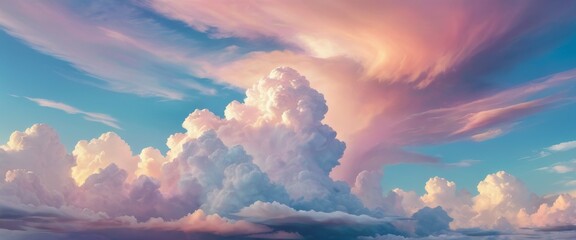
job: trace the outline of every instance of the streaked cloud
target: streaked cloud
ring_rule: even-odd
[[[94,82],[85,79],[85,82],[109,90],[182,101],[186,96],[186,89],[192,89],[202,94],[213,95],[215,90],[211,87],[196,81],[193,77],[198,70],[196,57],[204,55],[198,48],[194,48],[194,42],[186,39],[155,22],[142,16],[130,2],[117,3],[112,11],[105,2],[87,2],[79,4],[77,10],[65,2],[30,1],[25,3],[4,0],[0,5],[0,29],[21,40],[39,51],[65,61],[86,74],[99,80]]]
[[[576,141],[565,141],[567,142],[563,142],[556,144],[552,145],[541,150],[539,152],[536,156],[529,157],[525,157],[525,159],[536,159],[545,158],[550,156],[556,153],[568,151],[572,150],[576,148]]]
[[[481,162],[480,160],[474,160],[466,159],[468,160],[463,160],[456,162],[449,163],[445,163],[444,165],[450,167],[470,167]]]
[[[23,97],[39,105],[40,106],[60,110],[66,112],[64,113],[81,115],[85,120],[96,122],[118,129],[123,129],[119,125],[119,121],[116,119],[106,114],[102,113],[90,112],[84,111],[64,103],[59,102],[46,99],[37,98]]]
[[[547,150],[556,152],[565,151],[571,150],[576,148],[576,141],[566,141],[568,142],[564,142],[556,144],[546,148]]]
[[[576,187],[576,180],[571,180],[564,183],[566,184],[564,185],[572,187]]]
[[[362,66],[363,78],[389,82],[411,82],[423,88],[435,81],[437,76],[451,72],[455,68],[486,50],[508,42],[511,34],[522,35],[570,14],[569,7],[549,3],[545,4],[522,2],[515,4],[492,1],[480,2],[471,4],[440,2],[417,4],[413,2],[395,1],[365,1],[361,3],[341,1],[337,2],[311,2],[305,1],[276,2],[261,4],[256,2],[230,5],[222,2],[215,2],[164,0],[149,1],[151,8],[168,17],[184,22],[194,29],[211,33],[215,37],[236,36],[251,39],[271,37],[295,46],[308,55],[318,58],[325,59],[344,56],[354,60]],[[237,14],[240,9],[250,9],[250,11]],[[423,26],[434,26],[433,32]],[[556,16],[548,16],[548,12],[554,12]],[[530,19],[532,24],[523,24]]]
[[[576,160],[572,160],[572,161],[559,162],[549,166],[539,168],[536,170],[541,170],[562,174],[574,172],[576,171]]]
[[[492,139],[497,137],[503,134],[505,132],[501,129],[497,128],[498,129],[491,129],[487,131],[477,134],[471,136],[471,140],[472,139],[475,141],[480,142]]]

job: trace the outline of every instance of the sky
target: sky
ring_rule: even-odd
[[[576,4],[569,1],[374,1],[184,1],[172,0],[22,1],[10,0],[0,2],[0,215],[0,234],[11,239],[324,239],[522,239],[528,237],[548,239],[571,239],[576,237],[576,13]]]

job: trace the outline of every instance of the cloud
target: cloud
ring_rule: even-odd
[[[455,195],[455,184],[444,179],[436,177],[430,179],[426,185],[426,194],[421,197],[422,203],[430,207],[440,206],[445,209],[449,216],[454,218],[451,228],[470,228],[497,229],[504,231],[522,233],[522,228],[531,227],[561,226],[574,224],[576,219],[572,217],[573,207],[575,202],[574,197],[568,194],[562,194],[545,197],[540,197],[528,191],[523,183],[508,173],[500,171],[496,173],[487,175],[485,179],[478,184],[478,195],[472,196],[465,192],[461,192],[462,196]]]
[[[506,119],[509,118],[514,118],[518,115],[525,115],[537,110],[542,107],[542,103],[539,101],[529,101],[505,107],[486,110],[474,113],[467,117],[466,124],[460,129],[453,133],[458,134],[463,133],[469,131],[473,129],[477,129],[482,128],[489,125],[493,125],[494,122],[502,122],[502,118]]]
[[[57,192],[64,192],[69,191],[73,182],[70,176],[70,168],[75,164],[75,159],[67,153],[64,145],[60,142],[59,137],[55,130],[48,126],[43,124],[36,124],[22,132],[18,131],[11,134],[7,143],[0,146],[0,176],[5,176],[8,171],[12,171],[13,176],[18,176],[31,180],[33,184],[39,182],[48,189]],[[27,171],[32,171],[34,175],[27,175]],[[16,179],[15,177],[11,177],[8,179]]]
[[[556,152],[563,151],[567,151],[576,148],[576,141],[566,141],[568,142],[564,142],[550,146],[551,147],[546,148],[547,150]]]
[[[360,4],[342,2],[336,3],[276,3],[265,6],[257,4],[230,5],[219,3],[203,4],[201,8],[195,3],[166,0],[156,0],[149,3],[150,8],[169,18],[181,21],[198,31],[205,32],[215,38],[240,37],[248,40],[275,39],[285,48],[271,50],[253,51],[227,61],[209,63],[205,67],[205,76],[248,89],[263,73],[278,66],[290,66],[311,80],[311,86],[323,93],[330,110],[326,115],[325,122],[334,128],[347,146],[341,165],[334,169],[332,177],[352,184],[360,172],[399,162],[438,162],[438,159],[405,151],[405,147],[458,140],[473,137],[477,140],[486,140],[497,135],[497,131],[487,132],[491,129],[510,129],[512,125],[529,115],[559,104],[560,100],[552,98],[541,98],[544,90],[557,89],[546,93],[556,96],[558,83],[535,81],[525,85],[513,84],[505,89],[486,82],[490,76],[530,56],[531,51],[561,42],[561,36],[550,42],[550,36],[562,31],[566,25],[551,26],[555,22],[570,22],[574,20],[568,9],[574,10],[574,5],[524,3],[520,6],[491,1],[473,4],[455,4],[434,3],[419,5],[389,1],[366,1]],[[249,13],[235,14],[243,8],[250,8]],[[565,74],[573,76],[573,71]]]
[[[8,205],[3,202],[0,206],[4,212],[11,215],[0,215],[0,219],[5,225],[12,225],[17,230],[26,230],[27,236],[33,236],[40,232],[56,239],[75,239],[79,238],[88,239],[94,238],[101,239],[157,239],[162,236],[170,236],[174,239],[186,239],[190,238],[215,239],[237,236],[242,239],[247,235],[273,232],[268,227],[241,220],[237,221],[214,215],[205,214],[202,210],[197,210],[177,220],[167,221],[160,218],[154,218],[144,222],[138,222],[133,218],[128,216],[112,217],[85,209],[81,209],[73,207],[62,207],[58,208],[26,205]]]
[[[93,236],[115,239],[156,239],[160,237],[175,239],[244,239],[257,238],[352,239],[364,236],[369,237],[395,236],[408,237],[459,237],[476,234],[493,235],[502,232],[520,233],[524,227],[535,228],[576,224],[574,214],[575,198],[567,194],[543,197],[532,194],[520,180],[503,171],[487,175],[477,186],[477,196],[456,187],[456,183],[440,177],[431,178],[425,185],[425,194],[421,196],[412,191],[397,189],[385,194],[381,191],[381,169],[365,170],[358,174],[352,189],[345,183],[331,179],[329,174],[338,164],[346,145],[337,138],[337,133],[328,125],[322,122],[328,109],[322,94],[310,87],[309,82],[293,69],[283,67],[274,70],[248,90],[243,103],[234,101],[227,106],[223,119],[208,110],[195,110],[182,123],[185,132],[172,134],[167,140],[168,151],[163,153],[153,148],[146,148],[134,155],[130,146],[115,133],[105,133],[95,139],[79,141],[71,154],[67,153],[54,129],[38,123],[23,132],[15,131],[6,144],[0,146],[0,173],[5,177],[0,183],[0,227],[11,234],[20,235],[19,231],[27,230],[32,239],[34,232],[45,232],[57,239],[72,239]],[[469,228],[481,228],[477,231],[465,231]],[[463,160],[460,165],[471,164]]]
[[[233,101],[225,108],[225,118],[220,118],[206,110],[197,110],[190,114],[184,122],[183,127],[188,131],[184,134],[174,134],[167,140],[171,150],[167,155],[172,156],[179,154],[187,139],[195,138],[208,131],[214,131],[226,145],[240,145],[253,157],[253,161],[270,179],[274,183],[283,185],[292,200],[298,200],[301,208],[327,211],[346,210],[359,213],[363,211],[360,201],[351,193],[349,188],[345,183],[333,181],[328,174],[336,166],[344,151],[346,145],[336,138],[336,132],[322,121],[328,109],[322,94],[311,88],[307,79],[291,68],[283,67],[274,70],[267,76],[262,78],[251,88],[246,91],[246,98],[243,103]]]
[[[572,160],[572,161],[561,162],[550,165],[550,166],[538,168],[537,170],[543,170],[547,171],[561,174],[568,173],[576,171],[576,160]]]
[[[574,168],[563,165],[557,165],[552,167],[552,170],[558,173],[565,173],[574,171]]]
[[[449,231],[449,224],[453,219],[440,207],[433,208],[425,207],[420,210],[413,215],[412,218],[417,221],[415,233],[420,236],[424,236],[437,235],[441,233]]]
[[[199,49],[189,47],[198,45],[146,17],[138,7],[128,3],[114,3],[115,8],[108,8],[113,3],[104,1],[78,4],[67,2],[49,3],[41,1],[31,1],[26,3],[2,2],[0,6],[0,29],[21,40],[37,50],[65,61],[80,71],[98,80],[83,82],[113,91],[131,93],[143,96],[152,96],[167,99],[186,99],[186,89],[191,89],[202,94],[213,95],[216,90],[191,76],[197,70],[190,55],[203,55]],[[105,116],[86,116],[91,119],[99,119]],[[44,9],[39,13],[37,9]]]
[[[330,170],[337,165],[345,146],[330,127],[322,122],[327,109],[322,94],[311,88],[306,79],[291,68],[278,68],[249,89],[244,103],[232,102],[225,111],[225,118],[220,118],[206,110],[193,112],[183,123],[185,133],[175,133],[167,139],[168,150],[165,154],[154,148],[146,148],[136,155],[125,141],[115,133],[105,133],[95,139],[78,141],[71,155],[67,153],[54,130],[45,125],[35,125],[23,132],[14,132],[8,142],[0,147],[0,171],[5,177],[0,183],[0,220],[2,228],[17,231],[25,229],[31,233],[45,231],[53,234],[54,238],[77,238],[95,235],[115,239],[143,239],[169,236],[175,239],[196,238],[204,239],[276,237],[305,238],[336,238],[346,239],[384,234],[414,235],[414,221],[388,214],[396,206],[376,211],[365,208],[346,183],[335,181],[329,177]],[[374,188],[379,185],[367,185],[364,189]]]
[[[351,190],[362,202],[367,208],[374,209],[379,207],[384,208],[387,206],[384,206],[385,200],[383,195],[381,191],[381,180],[383,175],[382,171],[371,171],[365,170],[358,174],[355,181],[355,185],[352,186]],[[392,210],[387,212],[393,212]]]
[[[118,120],[106,114],[100,113],[89,112],[83,111],[71,106],[64,103],[54,101],[46,99],[24,97],[27,99],[34,102],[40,106],[45,107],[51,108],[63,111],[69,114],[78,114],[82,116],[85,120],[101,123],[114,128],[118,129],[122,129],[118,124]]]
[[[443,164],[446,166],[451,167],[470,167],[482,161],[478,160],[461,160],[461,161],[450,163]]]
[[[567,186],[576,186],[576,180],[571,180],[567,182],[564,184]]]
[[[567,151],[569,151],[575,148],[576,148],[576,141],[566,141],[568,142],[564,142],[553,145],[545,148],[540,151],[537,156],[531,157],[526,157],[526,159],[535,159],[544,158],[550,156],[555,153]],[[543,168],[539,170],[545,170],[547,169]]]
[[[216,213],[227,216],[256,201],[274,201],[287,202],[288,196],[285,189],[271,182],[268,176],[256,165],[252,161],[251,157],[247,155],[243,148],[239,146],[228,148],[218,137],[215,132],[209,131],[195,139],[188,139],[181,142],[183,149],[172,161],[164,166],[163,177],[167,194],[180,196],[181,200],[192,203],[197,202],[200,208],[209,213]]]
[[[296,210],[282,204],[275,202],[270,203],[256,202],[255,203],[241,210],[237,215],[255,222],[267,225],[274,228],[289,231],[297,230],[305,239],[332,238],[339,239],[350,239],[358,236],[390,233],[395,234],[406,234],[408,233],[400,231],[390,223],[392,219],[380,218],[380,219],[364,215],[354,215],[339,211],[326,213],[324,212]]]
[[[390,221],[385,219],[379,219],[364,215],[354,215],[339,211],[328,213],[321,212],[296,210],[282,204],[275,202],[269,203],[258,201],[251,205],[242,209],[235,215],[250,219],[256,222],[264,223],[268,225],[283,225],[288,223],[297,224],[323,224],[340,225],[369,224],[376,225],[385,223]]]
[[[361,4],[342,2],[328,4],[319,2],[311,4],[304,1],[289,4],[280,2],[264,6],[254,3],[239,5],[231,5],[220,3],[212,3],[197,7],[197,2],[183,2],[171,0],[155,0],[150,3],[151,8],[170,18],[182,21],[197,30],[210,33],[215,37],[224,37],[235,36],[250,39],[269,37],[275,38],[313,57],[324,59],[346,57],[358,62],[364,79],[368,78],[389,82],[401,81],[414,83],[421,87],[425,87],[435,80],[437,76],[451,72],[453,69],[469,61],[479,54],[510,42],[513,37],[524,35],[545,26],[558,18],[563,19],[569,16],[571,7],[565,7],[561,5],[524,3],[519,6],[493,1],[474,4],[452,4],[440,3],[418,4],[388,1],[366,1]],[[233,14],[243,8],[252,10],[243,14]],[[558,13],[553,18],[545,14],[550,12]],[[422,26],[434,26],[434,32]],[[528,24],[524,24],[528,19],[533,20]],[[320,33],[316,29],[324,29]]]
[[[576,201],[574,197],[568,193],[546,196],[539,196],[530,192],[520,180],[503,171],[487,175],[485,179],[479,182],[477,186],[478,194],[474,195],[463,189],[457,189],[456,183],[440,177],[434,177],[429,179],[424,188],[426,193],[419,197],[415,192],[396,189],[384,195],[368,191],[378,189],[377,185],[381,185],[379,175],[375,173],[362,172],[353,191],[374,211],[385,209],[396,208],[395,214],[400,217],[411,217],[425,207],[432,208],[441,207],[450,219],[446,224],[450,223],[450,233],[444,226],[444,233],[454,236],[454,231],[466,234],[466,229],[492,229],[502,232],[506,235],[540,235],[533,232],[528,233],[523,230],[527,228],[539,228],[553,226],[562,226],[573,225],[576,221],[572,214]],[[392,211],[386,210],[389,215]],[[424,224],[425,227],[431,224]]]
[[[84,140],[79,141],[72,152],[76,159],[76,165],[72,169],[72,176],[79,185],[82,185],[89,176],[108,166],[109,164],[113,163],[117,165],[122,169],[126,170],[129,174],[129,178],[131,181],[135,177],[133,173],[136,169],[139,161],[138,157],[132,156],[132,152],[130,146],[116,134],[112,132],[108,132],[101,135],[99,138],[88,141]]]
[[[116,135],[112,133],[103,134],[101,138],[90,141],[81,141],[72,155],[67,154],[56,133],[46,125],[35,125],[23,132],[14,132],[7,144],[0,146],[0,171],[5,177],[0,183],[0,218],[3,228],[18,230],[28,229],[29,234],[35,231],[55,232],[54,238],[58,239],[75,238],[72,236],[88,236],[95,234],[103,236],[138,236],[139,231],[151,231],[151,236],[166,234],[177,232],[190,236],[206,234],[213,237],[222,236],[275,233],[268,227],[239,220],[231,220],[215,214],[208,214],[197,208],[183,208],[178,199],[168,199],[159,191],[161,182],[143,175],[132,181],[128,181],[128,176],[136,171],[135,165],[128,171],[117,166],[127,159],[113,159],[122,155],[131,156],[128,146]],[[254,195],[255,183],[265,185],[265,175],[258,176],[255,169],[243,162],[237,162],[241,158],[229,159],[223,158],[231,162],[220,162],[224,182],[215,186],[205,186],[207,194],[224,194],[219,202],[219,197],[213,196],[205,203],[217,206],[224,204],[246,206],[251,203],[250,198],[265,199]],[[90,174],[79,186],[74,183],[71,170],[75,161],[79,156],[95,158],[80,167],[92,166],[100,161],[113,161],[105,167],[101,168]],[[204,138],[209,145],[200,146],[208,149],[211,143],[222,148],[212,134]],[[223,149],[217,147],[211,156],[217,156]],[[269,191],[263,193],[281,197],[277,192]],[[162,220],[159,216],[168,216],[169,220]],[[236,154],[243,154],[241,150],[235,149]],[[249,161],[249,157],[244,154],[244,161]],[[223,213],[227,210],[216,208]],[[172,211],[179,212],[175,216]],[[195,200],[182,198],[187,201]],[[207,207],[211,211],[215,210]]]
[[[480,142],[492,139],[497,137],[503,134],[504,133],[502,129],[490,129],[490,130],[477,134],[476,134],[471,137],[474,141]]]

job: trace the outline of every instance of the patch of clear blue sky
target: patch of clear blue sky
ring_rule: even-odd
[[[576,159],[576,151],[571,151],[556,153],[545,158],[535,159],[523,159],[527,157],[536,157],[542,149],[561,142],[576,140],[576,104],[568,104],[546,110],[526,118],[520,120],[511,132],[497,138],[483,142],[476,142],[469,140],[465,140],[434,146],[414,147],[414,151],[438,157],[444,162],[451,163],[463,160],[477,160],[481,161],[468,168],[448,167],[440,167],[436,165],[403,164],[385,167],[383,182],[385,192],[395,188],[410,189],[423,195],[425,182],[431,177],[439,176],[455,182],[459,189],[464,188],[473,193],[477,193],[476,187],[478,182],[484,179],[486,175],[502,170],[510,173],[524,182],[530,190],[539,194],[547,194],[575,189],[564,185],[560,182],[576,179],[575,173],[558,174],[536,169],[560,162]],[[503,88],[556,73],[576,68],[576,32],[572,31],[560,41],[532,55],[515,64],[486,76],[487,80]],[[565,89],[566,93],[573,94],[576,87],[572,85]]]

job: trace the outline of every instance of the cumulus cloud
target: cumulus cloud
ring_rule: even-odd
[[[415,213],[412,217],[417,222],[415,232],[417,235],[421,236],[438,235],[444,232],[449,232],[449,224],[453,219],[440,207],[433,208],[425,207]]]
[[[54,239],[63,239],[94,234],[119,237],[123,235],[134,236],[138,230],[169,233],[180,232],[180,236],[204,234],[211,236],[223,236],[274,233],[269,227],[240,220],[233,220],[222,217],[217,214],[209,214],[197,207],[185,208],[180,201],[199,201],[199,199],[168,199],[160,191],[161,182],[143,174],[132,180],[127,179],[136,171],[136,164],[120,166],[122,158],[117,157],[132,157],[126,144],[115,134],[107,133],[92,141],[80,141],[74,155],[68,155],[53,129],[45,125],[35,125],[25,131],[13,133],[9,141],[0,147],[0,169],[5,176],[0,183],[0,218],[3,228],[14,229],[29,229],[29,233],[36,231],[55,231]],[[269,200],[258,195],[258,188],[253,184],[271,185],[264,174],[254,165],[250,165],[250,158],[238,147],[228,154],[224,145],[216,139],[214,134],[208,134],[198,141],[204,140],[208,145],[195,145],[191,143],[186,145],[204,153],[210,150],[216,151],[207,153],[211,156],[220,158],[213,162],[220,167],[214,172],[220,175],[210,176],[214,182],[219,177],[225,178],[214,186],[202,186],[204,191],[212,201],[204,200],[207,211],[224,213],[235,210],[223,206],[237,206],[237,210],[257,200]],[[90,161],[84,161],[82,167],[98,164],[107,165],[86,174],[86,178],[77,186],[74,182],[72,170],[75,161],[79,156],[88,157]],[[192,164],[196,163],[199,168],[203,164],[205,155],[192,155],[188,157],[180,156]],[[267,196],[282,197],[287,198],[286,193],[276,192],[269,188],[259,192]],[[167,216],[167,221],[159,217]]]
[[[525,219],[533,226],[543,227],[558,226],[575,225],[576,219],[575,215],[576,211],[576,199],[572,196],[568,194],[560,194],[556,198],[552,204],[544,204],[540,205],[537,211],[528,216],[528,214],[524,211],[520,212],[518,216],[526,218],[529,217],[529,219]]]
[[[163,153],[153,148],[146,148],[136,155],[127,143],[114,133],[105,133],[95,139],[78,141],[71,155],[67,153],[56,132],[46,125],[38,124],[22,132],[14,132],[6,144],[0,146],[0,171],[4,177],[0,184],[0,226],[11,231],[50,232],[56,239],[77,238],[94,235],[117,239],[154,239],[164,235],[175,239],[198,238],[204,239],[233,238],[241,239],[260,238],[350,239],[362,236],[375,237],[392,235],[405,237],[459,235],[451,230],[478,227],[503,231],[516,231],[521,227],[537,228],[575,224],[574,211],[575,197],[566,194],[545,198],[530,193],[520,180],[505,172],[492,173],[479,183],[476,196],[456,187],[456,183],[440,177],[431,178],[425,185],[426,194],[420,196],[414,192],[396,189],[384,195],[381,190],[381,170],[361,171],[352,187],[328,176],[342,158],[345,146],[332,128],[323,122],[327,109],[323,95],[312,88],[306,78],[289,68],[283,67],[273,71],[249,89],[243,102],[232,102],[227,106],[223,119],[207,110],[196,110],[183,121],[185,132],[172,134],[167,140],[168,151]]]
[[[380,192],[381,187],[382,171],[371,171],[363,170],[356,178],[355,183],[351,190],[355,195],[359,197],[363,204],[367,207],[373,209],[380,207],[386,207],[384,203],[385,199],[381,191]]]
[[[76,165],[72,169],[72,176],[80,186],[91,175],[113,163],[127,171],[129,180],[134,179],[134,173],[138,165],[139,160],[137,156],[132,156],[132,152],[130,146],[115,133],[109,132],[89,141],[83,140],[78,142],[72,152],[76,159]]]
[[[8,180],[13,180],[22,177],[31,181],[36,181],[40,182],[48,189],[59,192],[65,192],[70,191],[73,182],[70,176],[70,169],[75,163],[75,159],[67,153],[64,145],[60,142],[59,137],[55,130],[48,126],[43,124],[36,124],[22,132],[18,131],[12,133],[7,143],[0,146],[0,172],[1,176],[7,175]],[[34,172],[30,175],[26,172]],[[13,171],[9,175],[8,171]]]
[[[476,228],[485,229],[490,229],[517,234],[528,234],[523,232],[525,228],[544,228],[552,226],[567,226],[575,224],[574,211],[575,198],[569,194],[562,194],[543,197],[538,196],[528,190],[521,181],[506,172],[501,171],[496,173],[487,175],[485,179],[479,182],[477,188],[478,194],[474,196],[464,190],[457,190],[455,183],[439,177],[431,178],[425,185],[426,194],[418,196],[413,192],[407,192],[397,189],[387,194],[395,197],[396,205],[404,209],[403,216],[410,216],[418,212],[423,207],[442,207],[450,218],[450,226],[451,230]],[[471,234],[464,231],[463,234]]]
[[[288,195],[283,188],[271,182],[266,174],[262,172],[258,166],[253,163],[251,157],[239,146],[228,148],[217,136],[215,132],[209,131],[195,139],[189,139],[183,143],[182,152],[177,155],[175,159],[164,167],[164,181],[167,195],[178,196],[183,201],[200,203],[200,208],[209,213],[217,213],[225,215],[229,215],[256,201],[277,201],[284,202],[288,200]]]
[[[269,75],[261,79],[251,88],[247,90],[244,103],[234,101],[227,106],[224,120],[205,110],[197,110],[188,116],[182,126],[188,130],[185,134],[174,134],[167,141],[172,150],[167,154],[171,156],[179,154],[187,139],[195,138],[206,131],[213,130],[226,145],[241,145],[252,158],[254,163],[267,174],[272,182],[283,185],[292,200],[298,201],[302,208],[317,209],[326,211],[345,210],[355,212],[363,211],[360,201],[350,193],[350,189],[345,183],[332,180],[328,174],[336,166],[344,151],[346,145],[336,138],[336,132],[322,121],[327,111],[327,107],[322,94],[311,88],[307,79],[292,69],[284,67],[275,69]]]

